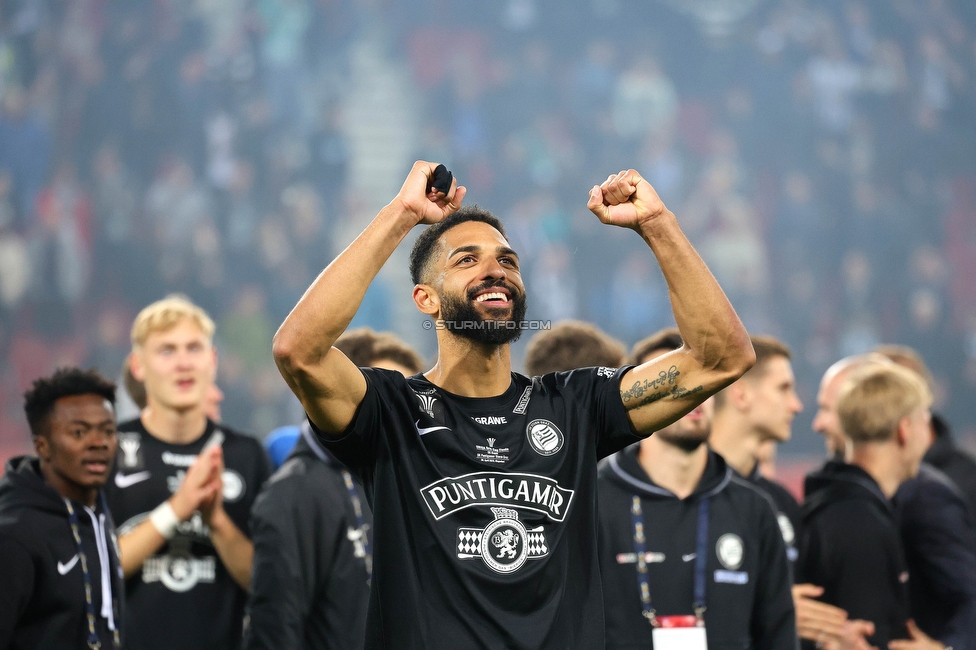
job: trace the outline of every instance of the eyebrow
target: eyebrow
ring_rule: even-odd
[[[88,428],[101,427],[106,425],[115,423],[113,418],[108,418],[104,420],[96,423],[92,423],[86,420],[76,419],[69,422],[69,425],[80,425]]]
[[[457,254],[462,252],[471,253],[481,252],[482,247],[477,245],[465,245],[449,251],[448,260]],[[509,247],[500,246],[495,248],[496,252],[515,257],[517,260],[519,256],[514,250]]]

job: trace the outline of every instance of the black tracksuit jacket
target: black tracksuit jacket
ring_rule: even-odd
[[[803,526],[796,569],[799,581],[819,585],[825,589],[819,600],[845,609],[851,619],[864,619],[875,623],[875,634],[868,639],[871,645],[885,649],[891,639],[907,639],[906,621],[910,617],[907,584],[909,575],[894,507],[869,474],[857,466],[829,460],[824,467],[806,477]]]
[[[360,486],[355,484],[367,530],[360,531],[339,461],[304,434],[287,460],[267,482],[252,507],[251,526],[254,554],[251,588],[248,600],[249,628],[245,637],[244,650],[317,649],[353,650],[363,647],[369,591],[362,533],[371,534],[372,517]]]
[[[936,439],[925,455],[924,461],[942,472],[949,477],[961,492],[970,510],[970,516],[976,516],[976,459],[970,454],[956,446],[951,429],[947,421],[938,414],[932,413],[932,424],[936,435]]]
[[[29,455],[9,459],[0,487],[0,650],[60,650],[88,648],[88,626],[83,574],[64,499],[42,478],[38,459]],[[106,567],[101,563],[94,523],[81,504],[74,504],[91,580],[93,602],[96,618],[96,630],[103,650],[113,648],[113,634],[108,628],[107,619],[102,617],[103,578],[111,584],[113,599],[113,615],[117,627],[121,625],[123,588],[115,538],[115,529],[110,514],[104,511],[100,498],[94,511],[101,529],[100,536],[107,542],[100,557],[107,557]]]
[[[899,518],[900,528],[910,575],[909,590],[911,616],[924,632],[956,650],[976,650],[976,533],[964,497],[948,476],[923,462],[918,476],[902,484],[893,499]]]
[[[792,579],[783,539],[770,498],[730,469],[720,455],[710,451],[706,470],[693,494],[683,500],[653,483],[638,463],[636,444],[604,460],[599,470],[600,559],[603,578],[607,649],[653,649],[650,623],[643,617],[634,556],[634,530],[630,511],[633,495],[641,498],[646,541],[645,552],[654,554],[648,568],[652,604],[659,616],[692,614],[698,509],[700,498],[709,497],[709,551],[706,567],[706,611],[704,615],[709,650],[790,650],[797,647],[794,609],[791,594]],[[737,538],[742,560],[730,566],[728,555],[720,556],[721,538]]]

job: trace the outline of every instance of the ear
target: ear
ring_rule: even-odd
[[[753,400],[751,385],[750,387],[747,382],[740,379],[741,380],[735,382],[726,389],[728,392],[727,398],[728,402],[741,412],[748,411]]]
[[[218,353],[216,347],[211,344],[211,350],[213,357],[213,366],[214,370],[213,375],[213,379],[216,380],[218,365]]]
[[[130,371],[135,379],[140,382],[145,382],[145,372],[138,352],[134,350],[128,355],[127,362],[129,365]]]
[[[440,309],[440,300],[438,295],[431,286],[424,284],[419,284],[414,287],[412,296],[416,306],[421,313],[431,316],[438,313]]]
[[[50,441],[47,435],[33,435],[32,439],[37,456],[44,462],[49,462],[51,454],[50,451]]]
[[[895,440],[900,448],[908,447],[910,443],[911,431],[911,421],[910,416],[905,416],[899,420],[896,431]]]

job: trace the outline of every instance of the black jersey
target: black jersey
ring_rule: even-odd
[[[494,398],[467,398],[446,392],[419,375],[406,379],[397,372],[363,368],[367,383],[366,395],[346,433],[337,440],[319,437],[362,481],[374,513],[374,568],[367,623],[366,648],[496,648],[604,648],[603,606],[597,549],[596,460],[636,441],[619,394],[619,379],[627,369],[590,368],[529,379],[514,372],[509,390]]]
[[[218,557],[200,513],[196,512],[156,554],[148,558],[140,571],[126,582],[127,614],[124,627],[127,646],[142,650],[153,649],[209,650],[239,648],[241,640],[246,592],[237,585]],[[219,427],[209,420],[202,436],[190,444],[172,444],[161,441],[147,432],[139,419],[119,425],[118,453],[113,474],[105,488],[110,509],[119,526],[120,537],[149,517],[150,513],[177,490],[186,471]],[[222,443],[225,468],[223,476],[223,507],[235,525],[247,535],[251,507],[270,470],[264,450],[258,441],[219,425],[224,438]]]

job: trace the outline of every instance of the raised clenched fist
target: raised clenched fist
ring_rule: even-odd
[[[587,207],[604,223],[637,230],[656,218],[669,212],[653,187],[634,170],[630,169],[611,176],[601,185],[593,187],[590,192]]]
[[[395,200],[417,223],[432,224],[441,221],[461,207],[466,188],[457,185],[457,179],[453,179],[447,192],[432,186],[435,171],[439,164],[418,160],[413,166]]]

